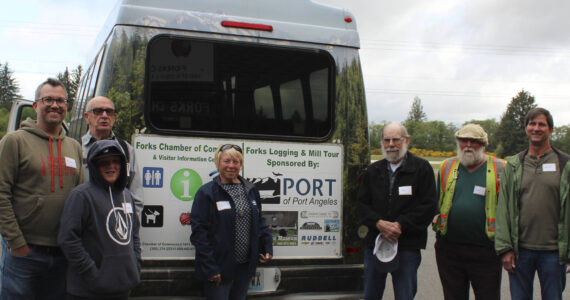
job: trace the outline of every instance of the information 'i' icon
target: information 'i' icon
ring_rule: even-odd
[[[202,184],[202,179],[198,173],[191,169],[181,169],[174,173],[171,179],[171,190],[174,196],[178,199],[184,201],[190,201],[194,199],[195,194]]]

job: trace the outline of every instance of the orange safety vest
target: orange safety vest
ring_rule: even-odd
[[[452,204],[458,172],[459,162],[457,158],[445,160],[440,166],[439,171],[440,194],[439,197],[439,213],[434,220],[433,230],[443,235],[447,233],[447,220]],[[493,156],[487,158],[487,165],[485,197],[485,207],[487,223],[485,227],[487,236],[490,240],[494,240],[496,211],[499,189],[500,174],[506,163],[506,162]]]

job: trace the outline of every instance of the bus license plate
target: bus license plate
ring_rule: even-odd
[[[249,293],[254,294],[260,292],[269,292],[276,291],[279,285],[281,277],[281,271],[277,268],[257,268],[255,274],[252,279],[250,283],[249,289]]]

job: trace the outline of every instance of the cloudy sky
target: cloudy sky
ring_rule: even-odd
[[[361,55],[370,122],[401,121],[405,119],[415,96],[420,98],[429,120],[439,120],[460,124],[468,120],[494,118],[498,121],[512,98],[523,89],[535,96],[537,104],[551,110],[556,126],[570,124],[570,21],[567,14],[570,10],[570,1],[547,0],[543,1],[525,0],[480,0],[474,1],[452,0],[409,0],[387,1],[357,0],[314,0],[322,3],[347,9],[355,15],[361,39]],[[85,65],[90,47],[116,0],[20,0],[16,1],[0,0],[4,12],[0,18],[0,63],[9,63],[21,88],[21,95],[32,99],[35,86],[46,78],[64,70],[66,66],[73,68],[80,64]]]

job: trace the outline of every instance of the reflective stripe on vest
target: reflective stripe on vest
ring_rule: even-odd
[[[451,209],[458,173],[459,161],[455,158],[446,160],[440,165],[439,174],[440,187],[439,204],[440,213],[436,218],[434,222],[433,229],[443,235],[447,233],[447,227],[448,215]],[[496,211],[499,189],[499,175],[505,165],[505,161],[490,156],[487,160],[486,186],[485,191],[485,208],[487,221],[485,226],[486,234],[491,241],[494,237]],[[451,160],[451,164],[447,163]]]

